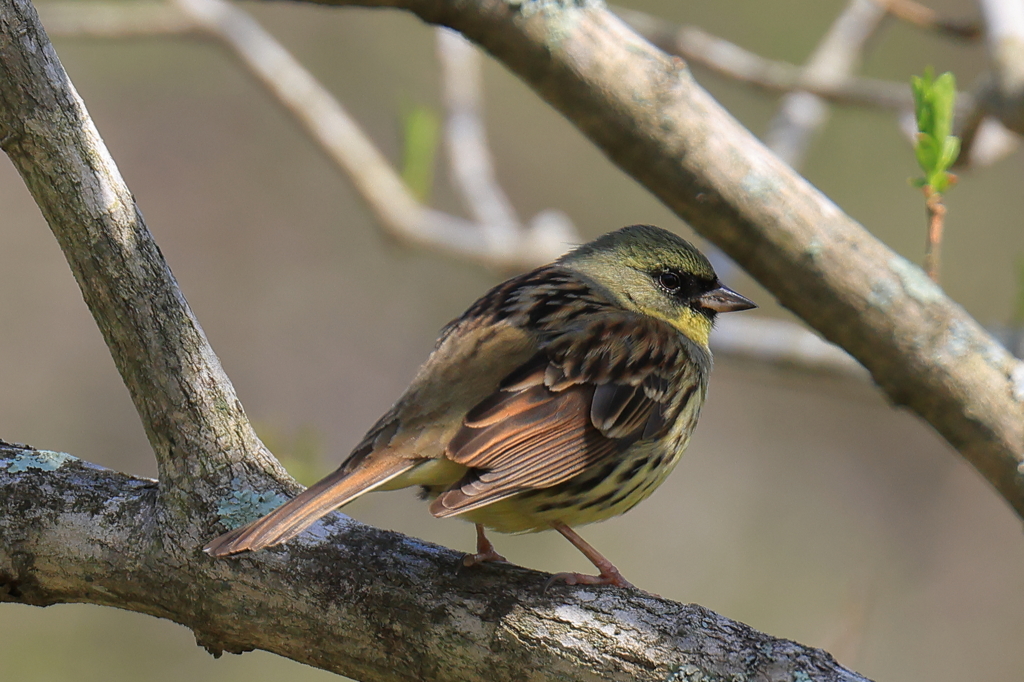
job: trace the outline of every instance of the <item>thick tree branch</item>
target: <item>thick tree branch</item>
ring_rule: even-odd
[[[139,413],[156,456],[164,494],[181,499],[170,507],[199,509],[218,487],[250,472],[290,480],[252,431],[231,385],[171,274],[131,195],[42,29],[28,0],[5,0],[0,6],[0,145],[25,181],[61,247]]]
[[[65,602],[85,602],[120,607],[171,619],[193,629],[199,642],[215,653],[260,648],[362,680],[523,680],[582,680],[665,681],[674,670],[686,673],[681,679],[811,680],[833,682],[867,682],[864,678],[841,667],[825,652],[767,636],[694,605],[681,605],[634,590],[555,587],[543,593],[544,575],[508,564],[458,571],[461,554],[362,524],[337,514],[286,547],[237,560],[210,560],[195,550],[194,539],[165,535],[156,482],[111,472],[62,454],[0,443],[0,600],[41,606]]]
[[[787,307],[863,363],[890,399],[919,413],[989,480],[1022,517],[1024,508],[1024,367],[911,263],[889,249],[773,155],[698,86],[681,60],[666,56],[629,29],[598,1],[539,3],[492,0],[324,0],[329,4],[404,8],[428,21],[453,27],[491,52],[590,137],[609,157],[752,274]]]

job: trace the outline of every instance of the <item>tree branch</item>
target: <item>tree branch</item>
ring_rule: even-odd
[[[252,473],[290,480],[252,431],[231,385],[181,293],[128,190],[27,0],[4,0],[0,14],[0,142],[30,190],[61,247],[134,402],[155,453],[165,495],[180,498],[174,507],[200,508],[218,486]]]
[[[41,606],[66,602],[85,602],[119,607],[167,618],[193,629],[200,643],[216,654],[262,648],[310,665],[365,680],[521,680],[527,670],[531,680],[608,680],[664,682],[676,670],[682,679],[802,679],[829,682],[868,682],[837,664],[827,653],[768,636],[695,605],[681,605],[634,590],[556,587],[543,593],[544,575],[507,564],[459,571],[461,556],[453,551],[364,525],[337,513],[284,548],[261,552],[238,560],[212,560],[199,553],[192,539],[166,534],[156,482],[109,471],[63,454],[0,443],[0,600]]]
[[[909,87],[905,84],[861,77],[856,77],[820,82],[808,77],[805,69],[797,65],[763,57],[694,26],[679,26],[651,15],[616,7],[615,12],[635,30],[665,53],[678,56],[705,67],[723,77],[752,85],[771,92],[807,92],[832,103],[886,109],[898,111],[912,109],[913,103]]]
[[[740,318],[725,316],[716,322],[716,327],[712,337],[712,347],[716,359],[724,357],[813,371],[832,373],[862,380],[870,378],[862,365],[840,348],[823,340],[818,336],[800,325],[787,321],[755,316]]]

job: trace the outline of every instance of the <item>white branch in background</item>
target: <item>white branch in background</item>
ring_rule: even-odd
[[[849,354],[802,326],[788,321],[748,315],[744,318],[724,317],[718,320],[711,338],[711,345],[716,357],[729,357],[785,367],[832,373],[865,381],[870,379],[868,372]]]
[[[614,12],[635,30],[666,53],[677,55],[707,68],[721,76],[773,92],[807,91],[833,103],[901,111],[914,108],[909,84],[860,77],[850,77],[840,82],[818,83],[806,78],[805,69],[793,64],[763,57],[694,26],[680,26],[644,13],[616,7]],[[957,102],[961,107],[969,104]]]
[[[497,180],[491,152],[487,141],[483,113],[481,57],[477,48],[455,31],[439,26],[436,30],[437,48],[441,72],[442,96],[445,109],[445,140],[448,153],[453,184],[460,193],[470,213],[486,232],[497,248],[509,247],[523,237],[523,231],[531,229],[554,235],[562,234],[562,242],[578,242],[574,229],[567,216],[561,211],[551,210],[538,214],[527,228],[521,223],[510,201]]]
[[[821,88],[841,86],[859,68],[866,44],[886,16],[886,9],[874,0],[851,0],[818,45],[805,66],[800,81]],[[826,124],[829,114],[828,104],[820,97],[804,90],[786,94],[764,137],[765,144],[794,168],[800,168],[815,134]]]
[[[481,61],[475,47],[456,32],[440,26],[435,32],[441,74],[442,96],[445,107],[445,139],[448,149],[453,183],[460,192],[472,216],[481,224],[491,240],[499,248],[509,247],[515,238],[520,223],[513,206],[497,181],[483,121],[481,87]]]
[[[339,103],[305,68],[247,13],[224,0],[174,0],[175,4],[206,31],[222,40],[303,125],[335,163],[345,171],[381,225],[392,237],[426,248],[472,259],[496,269],[518,269],[540,260],[549,260],[563,253],[570,246],[565,231],[552,236],[544,230],[522,231],[518,240],[496,245],[487,229],[473,223],[421,205],[412,195],[396,171]]]
[[[985,25],[985,33],[992,70],[990,78],[981,86],[979,97],[985,110],[998,118],[1009,129],[1019,134],[1024,134],[1024,0],[978,0]]]

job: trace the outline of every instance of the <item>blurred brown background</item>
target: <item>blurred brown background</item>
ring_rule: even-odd
[[[1018,680],[1024,665],[1024,548],[1019,519],[931,429],[856,381],[722,361],[716,367],[709,401],[688,455],[655,497],[626,516],[583,531],[637,585],[670,598],[699,603],[764,631],[829,649],[845,664],[876,680]],[[306,478],[330,470],[404,387],[431,348],[438,329],[499,278],[478,267],[386,244],[346,180],[224,50],[198,39],[64,40],[56,47],[261,435]],[[3,157],[0,176],[0,438],[66,452],[117,469],[152,476],[156,469],[131,403],[56,244],[11,164]],[[261,652],[212,660],[183,627],[141,615],[81,605],[39,608],[0,606],[0,679],[21,682],[115,680],[327,680],[333,676]],[[548,206],[566,211],[588,238],[628,223],[649,222],[691,235],[690,231],[499,65],[486,65],[487,118],[501,181],[524,218]],[[399,157],[399,113],[412,104],[436,105],[438,98],[432,29],[399,12],[282,5],[246,5],[333,91],[392,159]],[[913,155],[889,114],[839,109],[803,170],[813,182],[893,248],[919,262],[924,242],[924,202],[906,180],[916,173]],[[1007,321],[1017,293],[1013,263],[1023,253],[1024,155],[1018,153],[994,167],[966,175],[950,195],[943,286],[985,325]],[[777,0],[773,2],[638,0],[628,6],[701,27],[767,56],[801,63],[845,3],[835,0]],[[866,65],[867,74],[904,81],[930,64],[968,85],[983,66],[983,46],[961,46],[894,22],[881,33]],[[472,548],[472,527],[461,522],[433,520],[411,490],[368,496],[345,510],[361,520],[464,550]],[[584,558],[557,534],[496,538],[499,550],[516,562],[548,571],[589,569]],[[776,100],[698,71],[697,77],[756,134],[763,132]],[[764,305],[758,313],[785,316],[765,291],[741,276],[730,284]],[[434,204],[460,211],[440,170]],[[932,3],[956,17],[974,13],[971,2]]]

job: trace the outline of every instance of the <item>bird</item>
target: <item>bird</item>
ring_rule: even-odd
[[[686,449],[706,396],[713,359],[707,343],[717,314],[756,308],[753,302],[723,285],[708,259],[689,242],[669,231],[649,225],[631,225],[576,247],[553,262],[494,286],[441,331],[437,345],[398,401],[374,424],[339,468],[269,514],[211,540],[203,550],[216,558],[287,542],[326,514],[368,492],[419,486],[434,518],[460,517],[477,525],[477,552],[464,557],[465,566],[502,560],[485,532],[518,533],[555,529],[581,551],[600,572],[596,575],[567,572],[555,574],[547,583],[631,586],[618,569],[573,529],[622,514],[650,495],[665,479]]]

